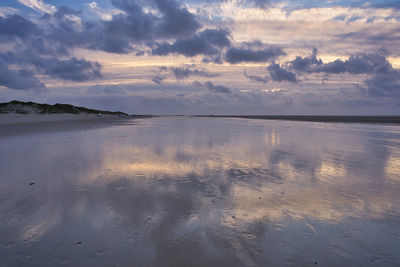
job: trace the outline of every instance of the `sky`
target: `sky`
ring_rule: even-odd
[[[65,103],[92,108],[123,111],[131,114],[178,115],[202,114],[309,115],[400,115],[400,1],[377,1],[341,0],[319,1],[216,0],[183,1],[175,0],[0,0],[0,102],[16,100],[46,103]]]

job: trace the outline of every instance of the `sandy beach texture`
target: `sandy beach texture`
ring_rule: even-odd
[[[36,133],[52,132],[73,130],[82,129],[90,129],[105,126],[114,123],[120,123],[127,120],[127,117],[122,117],[111,115],[105,115],[99,116],[92,114],[0,114],[0,137]]]

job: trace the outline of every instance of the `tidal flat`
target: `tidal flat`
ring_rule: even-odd
[[[18,132],[0,135],[0,266],[312,266],[400,266],[400,125],[392,125],[266,120],[256,120],[241,118],[155,117],[144,119],[128,119],[95,127],[75,127],[71,130]]]

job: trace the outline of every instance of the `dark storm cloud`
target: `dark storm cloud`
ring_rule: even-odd
[[[271,79],[278,82],[287,81],[295,83],[297,83],[297,81],[296,74],[286,70],[280,67],[280,65],[275,63],[272,63],[267,69],[269,72]]]
[[[45,74],[51,77],[59,78],[64,80],[79,81],[83,81],[97,79],[102,77],[101,72],[101,65],[97,62],[88,61],[84,59],[78,59],[74,57],[65,60],[61,60],[53,56],[47,57],[32,53],[29,49],[19,54],[15,54],[10,52],[4,54],[0,54],[0,60],[6,60],[6,62],[23,66],[30,66],[31,72],[30,70],[31,75],[27,75],[28,79],[35,74]],[[22,75],[20,79],[25,79]]]
[[[205,84],[204,82],[204,86],[210,90],[211,91],[217,93],[231,93],[231,91],[228,87],[221,85],[214,85],[212,82],[208,81]]]
[[[193,86],[204,87],[208,89],[210,91],[216,93],[227,93],[227,94],[231,93],[231,91],[228,87],[221,85],[215,85],[210,81],[208,81],[204,83],[203,84],[197,81],[194,81],[192,84]]]
[[[109,53],[124,54],[128,54],[134,51],[136,49],[132,44],[131,39],[123,35],[118,34],[117,32],[108,34],[103,34],[103,31],[98,32],[92,40],[96,40],[93,42],[89,42],[87,48],[95,50],[101,50]],[[107,31],[111,31],[114,26],[110,26]]]
[[[194,33],[200,28],[200,24],[192,14],[185,8],[180,7],[175,1],[169,0],[155,0],[156,4],[158,8],[163,15],[161,21],[157,27],[157,32],[160,36],[164,37],[173,37],[173,38],[192,35]]]
[[[36,56],[55,57],[65,56],[66,57],[70,56],[71,47],[70,47],[65,43],[59,42],[55,42],[46,38],[39,37],[37,38],[30,38],[26,44],[26,46],[23,52],[23,53],[27,54],[23,56],[26,56],[31,57],[32,55]]]
[[[158,75],[154,75],[156,76],[151,77],[151,81],[152,81],[157,84],[159,85],[162,84],[163,80],[167,78],[164,76]]]
[[[53,47],[43,40],[32,38],[27,38],[25,42],[26,47],[19,51],[13,52],[9,51],[4,53],[0,53],[1,69],[2,76],[0,85],[15,89],[44,88],[45,86],[37,77],[37,75],[46,75],[50,77],[73,81],[83,81],[101,78],[101,64],[73,57],[59,60],[60,56],[65,56],[65,53],[59,53],[59,49]],[[12,68],[9,67],[12,63]]]
[[[101,67],[100,63],[70,57],[70,52],[75,48],[84,48],[115,53],[129,53],[152,44],[157,40],[165,38],[192,38],[201,25],[190,12],[175,1],[171,0],[164,1],[156,0],[138,4],[134,1],[122,0],[114,0],[113,5],[124,12],[112,16],[111,21],[102,21],[86,22],[80,17],[81,11],[62,6],[52,15],[47,13],[41,17],[39,25],[47,25],[39,31],[39,26],[21,16],[15,15],[0,19],[0,39],[11,41],[15,38],[24,39],[24,43],[17,51],[1,54],[1,60],[18,65],[21,72],[9,70],[6,63],[4,67],[12,78],[23,73],[26,66],[29,66],[30,72],[25,75],[28,82],[24,83],[24,77],[19,75],[21,85],[3,81],[2,84],[10,84],[13,88],[22,87],[26,84],[31,84],[36,87],[43,87],[43,85],[32,81],[38,74],[65,80],[78,81],[83,81],[101,78]],[[219,43],[230,39],[220,39],[222,31],[209,31],[205,30],[196,36],[201,40],[206,40],[208,45],[218,47]],[[144,11],[144,7],[155,7],[160,13],[156,15]],[[155,83],[161,83],[164,77],[159,76],[152,79]],[[206,76],[205,72],[193,70],[193,74]]]
[[[312,54],[310,57],[305,57],[305,58],[298,56],[294,59],[296,60],[291,61],[290,64],[292,68],[298,71],[309,71],[312,65],[320,65],[323,63],[321,59],[317,59],[317,56],[318,52],[317,48],[313,47]]]
[[[11,40],[17,37],[21,39],[25,39],[29,37],[30,35],[35,34],[38,30],[37,26],[30,21],[20,16],[15,14],[4,18],[0,16],[0,39],[7,40]]]
[[[155,75],[151,77],[151,81],[152,81],[157,84],[162,84],[163,80],[167,78],[166,74],[171,73],[175,76],[175,79],[179,81],[191,77],[189,76],[206,77],[208,78],[220,76],[220,74],[216,73],[210,72],[204,69],[197,69],[195,65],[185,65],[181,67],[169,67],[163,66],[159,68]]]
[[[75,47],[84,46],[89,42],[85,36],[86,24],[81,24],[77,16],[81,12],[65,7],[60,7],[53,15],[45,14],[36,24],[18,15],[12,15],[4,18],[0,17],[0,40],[12,43],[16,37],[23,41],[16,48],[0,53],[1,67],[2,76],[1,79],[1,85],[10,88],[17,89],[44,88],[45,86],[36,76],[43,75],[64,80],[77,81],[83,81],[101,78],[101,66],[99,63],[70,57],[70,50]],[[43,28],[39,25],[47,25]],[[13,64],[12,69],[9,64]],[[80,26],[81,30],[77,30]]]
[[[40,23],[47,25],[41,36],[37,36],[30,41],[43,45],[51,44],[44,48],[46,54],[51,46],[53,50],[63,51],[61,52],[67,56],[69,52],[76,47],[89,48],[92,43],[96,41],[94,33],[93,34],[94,24],[79,20],[80,11],[75,10],[65,7],[60,7],[54,15],[47,14],[42,17]],[[40,50],[38,50],[39,54]]]
[[[124,13],[114,15],[110,21],[104,21],[98,25],[92,25],[93,29],[88,30],[92,37],[93,42],[88,46],[93,49],[98,49],[113,53],[128,53],[133,50],[132,43],[139,43],[152,40],[156,25],[157,18],[151,14],[146,14],[141,7],[132,1],[113,1],[114,5],[124,11]]]
[[[120,0],[118,1],[113,1],[113,4],[124,12],[124,13],[114,15],[110,21],[104,21],[98,26],[92,26],[95,28],[89,32],[93,35],[91,39],[96,41],[90,44],[90,48],[103,50],[107,52],[116,53],[129,53],[134,51],[134,44],[151,43],[160,38],[181,38],[191,36],[200,28],[200,24],[193,15],[187,9],[180,6],[176,1],[168,0],[164,1],[160,0],[154,0],[155,6],[161,14],[161,18],[150,13],[144,12],[143,8],[134,1]]]
[[[185,67],[178,68],[180,67],[175,67],[171,68],[172,71],[174,75],[177,80],[181,80],[189,77],[190,76],[210,77],[216,77],[220,75],[216,73],[212,73],[202,69],[198,70],[199,69],[193,69],[188,66],[185,66]]]
[[[225,58],[226,61],[232,64],[234,64],[244,62],[265,62],[267,61],[275,58],[282,55],[285,55],[285,52],[279,47],[275,47],[273,46],[268,48],[260,50],[254,50],[242,48],[237,48],[233,47],[229,49],[226,53]]]
[[[388,53],[384,50],[379,53],[362,53],[351,55],[347,60],[338,59],[329,63],[323,63],[321,59],[317,59],[317,51],[314,47],[312,56],[304,58],[298,56],[295,60],[288,63],[294,70],[310,73],[343,74],[341,73],[358,74],[366,74],[370,76],[364,82],[364,86],[358,86],[366,96],[375,97],[400,97],[400,72],[394,68],[383,54]]]
[[[218,30],[211,29],[207,29],[199,33],[188,39],[177,39],[173,44],[165,43],[161,43],[156,46],[151,52],[155,55],[159,55],[161,56],[171,54],[181,54],[188,57],[193,57],[199,55],[212,56],[220,54],[222,48],[230,46],[229,33],[228,31],[220,29]]]
[[[188,38],[194,35],[201,26],[194,15],[175,1],[171,0],[166,1],[158,0],[142,2],[139,5],[136,1],[120,0],[114,0],[112,4],[123,12],[113,15],[110,21],[84,21],[80,16],[82,12],[66,7],[60,7],[54,15],[46,14],[42,17],[42,21],[49,25],[47,31],[44,37],[51,40],[56,43],[60,43],[71,49],[78,47],[86,48],[94,50],[102,50],[111,53],[125,54],[137,51],[139,46],[151,46],[155,41],[167,38]],[[149,7],[155,8],[159,12],[159,16],[143,10]],[[75,18],[80,18],[81,22],[77,22]]]
[[[241,43],[241,47],[244,48],[252,49],[253,48],[259,48],[264,46],[264,42],[263,44],[260,40],[254,40],[247,42],[245,41]]]
[[[83,81],[101,78],[101,65],[97,62],[88,61],[84,59],[78,59],[74,57],[63,59],[52,50],[48,50],[42,47],[43,51],[38,52],[34,46],[29,46],[24,50],[17,53],[9,52],[0,55],[0,59],[7,61],[7,62],[22,66],[29,66],[34,73],[47,75],[51,77],[54,77],[66,80],[77,81]]]
[[[81,18],[82,12],[66,7],[61,7],[53,14],[44,14],[37,24],[18,15],[13,15],[0,19],[0,40],[12,42],[16,37],[24,41],[17,51],[10,52],[11,54],[4,53],[0,56],[4,62],[15,64],[22,72],[29,67],[30,72],[25,75],[27,83],[23,82],[25,76],[18,76],[21,80],[21,84],[31,84],[35,87],[40,87],[44,85],[34,81],[36,75],[45,75],[55,78],[74,81],[83,81],[101,78],[101,67],[99,63],[71,57],[71,53],[74,48],[82,48],[122,54],[127,53],[138,53],[143,56],[145,47],[149,47],[154,55],[180,54],[189,57],[203,55],[203,62],[211,62],[222,63],[225,57],[228,63],[249,62],[262,62],[284,54],[281,48],[270,47],[262,49],[263,44],[258,41],[243,44],[243,48],[232,48],[228,30],[220,29],[207,29],[197,32],[201,26],[196,17],[180,4],[173,0],[154,0],[143,2],[124,0],[114,0],[112,4],[123,12],[112,16],[111,20],[107,21],[102,20],[89,22]],[[218,75],[203,70],[184,68],[174,68],[173,73],[178,80],[191,76],[214,77]],[[206,84],[210,91],[229,91],[222,87]],[[163,76],[152,77],[152,81],[159,84],[163,81]],[[7,68],[7,73],[12,73],[11,78],[20,74]],[[144,11],[149,7],[155,9],[156,13]],[[227,48],[229,53],[223,55]],[[3,84],[13,84],[8,82]]]
[[[88,61],[84,59],[78,59],[74,57],[67,60],[45,60],[43,68],[45,73],[50,76],[60,78],[65,80],[78,81],[83,81],[97,79],[102,77],[101,72],[101,66],[98,62],[94,62]]]
[[[43,83],[41,83],[39,79],[37,79],[32,71],[23,69],[17,70],[10,70],[8,67],[8,63],[4,62],[5,61],[0,60],[0,86],[7,87],[13,89],[40,89],[45,87]]]
[[[393,70],[387,73],[378,73],[371,78],[366,80],[365,83],[366,87],[363,89],[366,94],[370,96],[379,97],[395,97],[400,98],[400,72],[396,70]]]
[[[156,84],[160,85],[160,83],[161,85],[166,78],[167,80],[167,76],[164,74],[169,71],[169,68],[165,66],[161,66],[155,71],[153,72],[155,73],[151,78],[150,80]]]
[[[338,59],[334,61],[329,63],[323,64],[318,67],[312,69],[310,72],[322,72],[332,74],[336,74],[343,73],[347,71],[347,66],[346,62],[345,62],[340,59]]]
[[[267,75],[266,76],[250,75],[248,74],[246,70],[244,70],[244,76],[248,78],[253,81],[259,82],[266,83],[270,80],[269,79]]]
[[[338,59],[332,62],[325,64],[321,64],[311,69],[311,72],[322,72],[330,74],[337,74],[346,72],[352,74],[364,74],[381,73],[385,73],[389,72],[392,68],[391,64],[387,60],[384,56],[377,54],[369,54],[364,53],[360,54],[349,56],[349,59],[345,60]]]
[[[342,73],[359,74],[364,74],[387,73],[391,71],[392,67],[389,61],[383,55],[376,53],[361,53],[352,55],[346,60],[338,59],[332,62],[328,63],[323,63],[321,59],[317,59],[317,49],[313,47],[313,51],[311,56],[305,58],[297,56],[295,60],[288,63],[294,70],[301,71],[311,73],[317,73],[338,74]]]

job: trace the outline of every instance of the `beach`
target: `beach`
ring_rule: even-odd
[[[396,266],[400,261],[400,198],[400,126],[393,125],[264,120],[237,118],[165,117],[142,118],[71,115],[7,115],[0,119],[0,167],[2,171],[0,191],[0,265],[9,266]]]
[[[114,123],[119,123],[126,121],[127,117],[123,117],[111,115],[77,114],[35,114],[0,114],[0,137],[13,136],[22,134],[39,133],[65,131],[83,129],[89,129],[104,126],[108,126]]]

